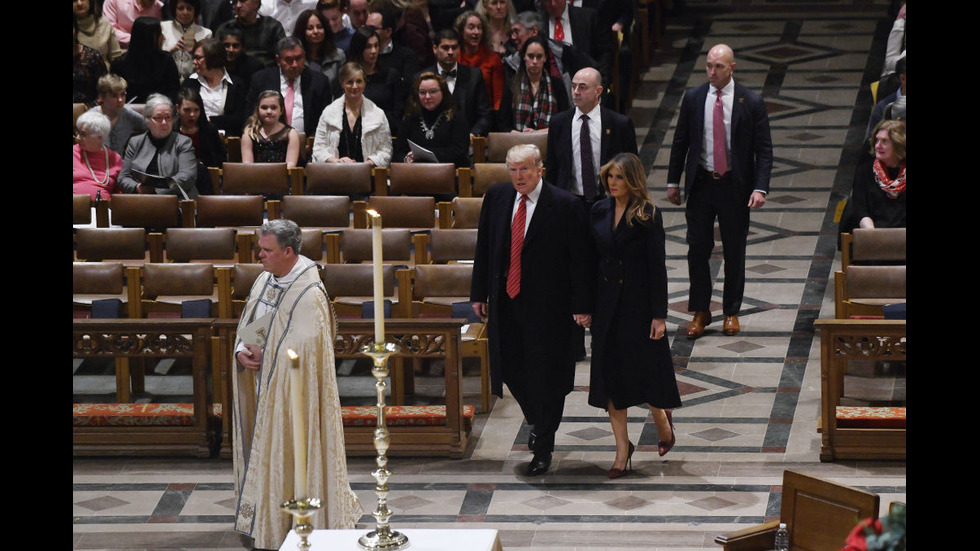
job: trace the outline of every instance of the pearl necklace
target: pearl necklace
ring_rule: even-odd
[[[96,184],[104,186],[109,182],[109,163],[108,148],[103,146],[103,150],[105,154],[105,176],[103,180],[100,180],[96,175],[89,161],[87,150],[82,149],[82,154],[86,165],[92,176],[92,177]]]

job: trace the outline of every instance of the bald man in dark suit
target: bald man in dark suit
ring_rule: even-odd
[[[724,253],[723,334],[731,336],[741,331],[738,316],[743,297],[745,277],[745,253],[750,209],[763,207],[768,193],[773,157],[769,121],[765,103],[761,97],[734,81],[733,74],[736,65],[731,47],[719,43],[707,53],[706,70],[709,83],[687,90],[682,102],[670,158],[668,177],[668,199],[675,204],[681,204],[680,179],[684,172],[684,195],[687,199],[686,211],[689,273],[691,285],[689,308],[695,314],[686,334],[690,338],[699,338],[711,320],[710,306],[712,289],[709,261],[714,244],[714,221],[718,220]]]

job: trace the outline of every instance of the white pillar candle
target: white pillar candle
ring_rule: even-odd
[[[303,380],[299,357],[292,349],[288,349],[287,354],[291,362],[290,379],[290,392],[291,426],[293,434],[294,472],[294,499],[300,500],[306,498],[307,488],[307,433],[306,410],[303,403]]]
[[[384,344],[384,315],[383,302],[384,298],[382,240],[382,222],[380,214],[374,210],[368,210],[367,213],[370,217],[372,229],[373,267],[374,311],[375,343]]]

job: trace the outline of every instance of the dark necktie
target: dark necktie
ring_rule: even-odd
[[[513,218],[511,232],[511,244],[510,265],[507,280],[506,290],[509,297],[513,300],[520,292],[521,264],[521,258],[526,220],[526,206],[527,196],[522,194],[520,203],[517,211]]]
[[[582,122],[580,132],[581,170],[581,176],[583,187],[583,194],[585,198],[591,200],[596,196],[596,179],[594,170],[594,159],[589,124],[589,116],[583,115],[579,118]]]
[[[457,69],[452,69],[454,70],[447,71],[443,71],[442,76],[445,78],[456,78],[457,74]]]

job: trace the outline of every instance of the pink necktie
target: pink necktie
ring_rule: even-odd
[[[513,218],[511,232],[511,244],[510,265],[507,279],[506,290],[509,297],[513,300],[520,292],[521,262],[522,249],[524,238],[524,234],[526,219],[526,206],[527,196],[522,194],[520,203],[517,211]]]
[[[560,18],[555,20],[554,35],[554,39],[560,42],[564,42],[565,38],[565,34],[564,32],[562,23]]]
[[[295,79],[291,79],[288,81],[287,90],[284,99],[286,110],[286,114],[287,124],[292,125],[293,106],[295,98],[295,89],[294,85]]]
[[[724,123],[724,109],[722,99],[722,91],[718,89],[713,111],[713,155],[714,171],[723,176],[728,170],[726,147],[726,131]]]

